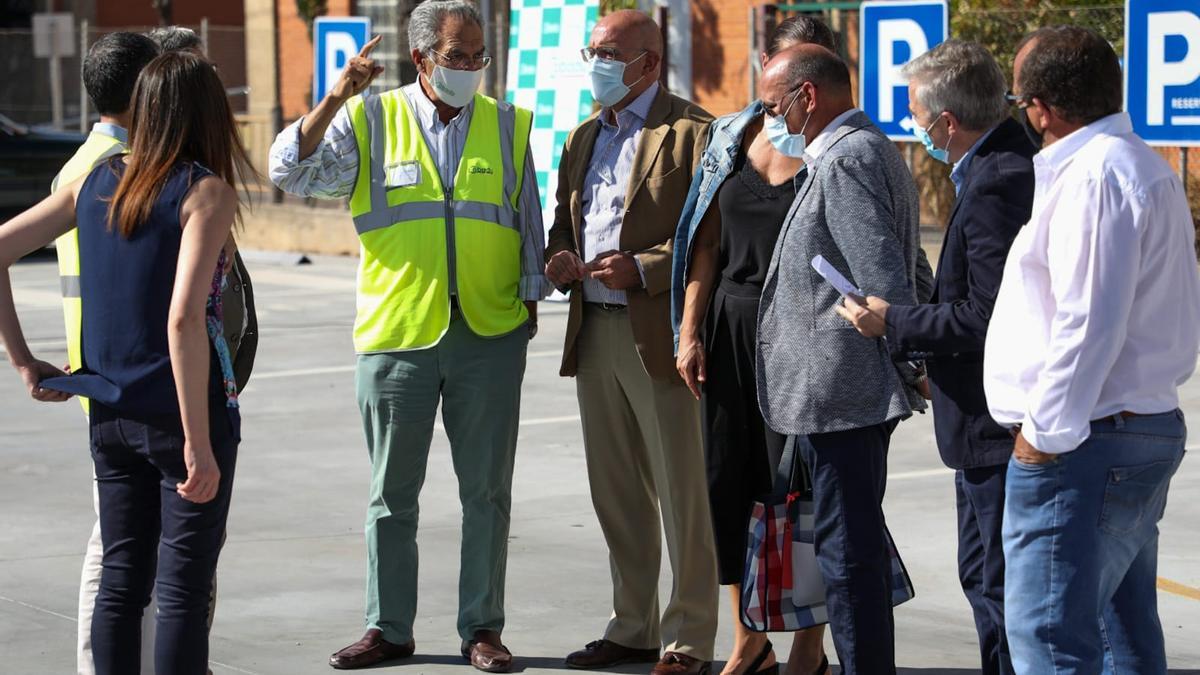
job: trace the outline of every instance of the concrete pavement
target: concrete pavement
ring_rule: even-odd
[[[351,330],[354,296],[354,260],[319,257],[312,266],[286,267],[252,261],[263,334],[255,377],[242,398],[244,429],[228,541],[221,563],[217,617],[211,639],[214,674],[328,674],[327,655],[360,637],[365,555],[362,534],[369,466],[354,398]],[[566,314],[562,305],[542,304],[541,333],[530,346],[515,483],[505,640],[518,656],[517,668],[531,674],[560,670],[563,655],[600,636],[611,608],[607,553],[590,503],[573,382],[556,376]],[[18,379],[5,368],[0,385],[0,674],[73,673],[78,572],[93,519],[85,422],[77,404],[39,405],[27,398]],[[887,508],[890,525],[916,586],[918,598],[896,610],[898,662],[906,673],[969,673],[978,668],[971,612],[956,583],[953,474],[938,462],[929,415],[903,422],[893,438]],[[416,633],[419,656],[390,670],[399,673],[469,673],[459,657],[455,628],[460,510],[445,435],[435,435],[421,507],[420,605]],[[1200,672],[1200,464],[1190,457],[1176,477],[1162,531],[1159,602],[1172,669]],[[56,268],[49,259],[17,265],[12,274],[21,318],[39,357],[65,362]],[[729,654],[732,615],[724,595],[717,658]],[[1200,378],[1184,389],[1184,412],[1200,420]],[[780,658],[786,655],[789,639],[779,634],[775,641]],[[663,573],[663,594],[670,588],[670,574]]]

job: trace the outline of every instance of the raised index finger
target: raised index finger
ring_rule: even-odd
[[[377,35],[367,43],[366,43],[358,55],[358,56],[366,58],[381,41],[382,37],[381,35]]]

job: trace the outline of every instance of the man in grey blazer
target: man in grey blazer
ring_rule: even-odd
[[[914,182],[896,147],[854,106],[846,63],[824,48],[802,44],[776,56],[767,66],[762,81],[762,98],[776,144],[784,152],[803,155],[807,173],[777,241],[760,304],[757,371],[760,405],[768,426],[793,437],[813,476],[815,549],[826,587],[830,624],[843,673],[895,673],[891,569],[882,505],[890,434],[899,420],[924,407],[914,368],[894,366],[884,340],[863,337],[836,313],[840,294],[809,265],[818,253],[864,293],[883,298],[895,306],[918,302],[917,277],[919,254],[918,197]]]

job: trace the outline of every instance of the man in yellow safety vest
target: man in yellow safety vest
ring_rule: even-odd
[[[350,670],[412,655],[417,589],[417,510],[439,399],[460,488],[463,522],[458,628],[464,659],[485,672],[508,672],[513,658],[500,640],[514,458],[527,345],[536,330],[536,303],[547,293],[543,273],[544,234],[536,176],[528,147],[532,113],[477,93],[487,64],[482,18],[474,4],[461,0],[428,0],[415,8],[408,27],[411,57],[419,72],[416,83],[377,94],[362,93],[382,69],[369,55],[381,38],[369,42],[313,111],[280,133],[270,152],[270,177],[281,190],[308,197],[348,200],[361,245],[354,344],[358,356],[357,393],[372,465],[366,532],[368,555],[366,635],[330,658],[331,667]]]

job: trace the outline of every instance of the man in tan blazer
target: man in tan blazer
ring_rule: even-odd
[[[672,95],[659,86],[662,44],[658,27],[644,13],[624,11],[607,15],[596,27],[584,56],[588,61],[594,96],[603,109],[571,132],[563,149],[554,222],[547,251],[547,277],[562,290],[569,288],[571,304],[561,375],[576,377],[592,498],[610,553],[614,610],[603,638],[566,657],[571,668],[606,668],[620,663],[655,662],[654,675],[709,672],[715,635],[718,585],[697,403],[677,375],[674,365],[670,309],[672,239],[696,164],[704,148],[711,115],[689,102]],[[673,591],[660,617],[658,589],[661,555],[660,510],[674,577]]]

